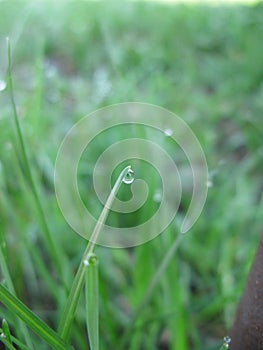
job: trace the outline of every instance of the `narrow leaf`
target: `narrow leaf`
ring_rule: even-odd
[[[16,294],[13,282],[8,268],[7,261],[4,250],[4,244],[3,237],[1,237],[0,244],[0,264],[3,276],[7,286],[13,295],[17,295]],[[33,345],[28,330],[25,325],[24,325],[20,319],[18,319],[17,326],[17,335],[24,338],[28,347],[32,349]]]
[[[13,344],[17,345],[20,350],[32,350],[33,348],[33,344],[30,348],[24,344],[14,336],[12,335],[11,334],[11,339]],[[4,332],[2,328],[0,328],[0,342],[1,341],[4,343],[6,343],[1,340],[4,339],[6,338],[3,335],[1,336]],[[22,322],[21,319],[20,321]]]
[[[20,300],[14,296],[0,283],[0,299],[3,304],[12,312],[16,314],[20,319],[40,337],[48,343],[52,347],[55,349],[62,350],[68,347],[66,343],[60,338],[58,334],[45,323],[24,304]]]
[[[85,280],[85,276],[86,268],[85,263],[93,252],[97,239],[102,229],[107,217],[118,190],[122,183],[127,177],[127,174],[133,173],[130,166],[124,168],[120,174],[111,191],[103,209],[93,231],[89,242],[83,256],[76,275],[73,281],[66,305],[63,313],[61,319],[58,330],[59,334],[63,340],[67,340],[69,337],[70,330],[75,314],[76,309],[80,296],[81,291]],[[129,181],[131,181],[130,178],[129,176]]]
[[[98,260],[96,254],[91,254],[86,262],[87,266],[86,273],[86,283],[85,287],[86,301],[86,315],[88,335],[90,347],[91,350],[99,350],[99,296],[98,273]]]
[[[0,341],[4,344],[6,349],[11,350],[16,350],[16,349],[13,345],[8,342],[3,333],[0,335]]]
[[[4,336],[7,342],[12,345],[11,335],[9,327],[7,322],[4,318],[2,322],[2,327],[3,333],[2,333]]]
[[[26,146],[23,135],[18,116],[17,109],[15,101],[11,68],[12,64],[11,59],[11,47],[9,38],[7,38],[7,45],[8,77],[8,88],[12,110],[15,127],[20,150],[21,152],[21,159],[25,172],[25,177],[28,182],[30,191],[32,192],[35,204],[39,217],[39,222],[43,232],[48,247],[62,279],[63,274],[62,273],[63,269],[57,253],[58,247],[56,247],[54,243],[53,238],[49,229],[44,211],[42,204],[33,175],[30,164],[29,158],[26,150]],[[64,285],[64,281],[62,280],[62,281]]]

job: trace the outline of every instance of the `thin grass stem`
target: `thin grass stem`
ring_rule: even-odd
[[[125,178],[131,171],[131,167],[127,165],[127,167],[123,169],[118,178],[107,200],[98,220],[91,236],[88,244],[83,256],[76,275],[73,282],[64,311],[62,315],[60,324],[58,330],[59,334],[63,340],[67,340],[69,336],[70,329],[73,321],[77,305],[83,285],[85,279],[85,275],[87,267],[87,262],[92,254],[93,254],[94,248],[100,232],[102,229],[116,195],[121,184]]]
[[[52,329],[34,313],[23,303],[11,293],[8,290],[4,285],[0,284],[0,297],[1,301],[9,310],[15,314],[29,327],[40,337],[44,340],[55,350],[64,350],[70,348],[53,329]]]
[[[86,319],[90,349],[93,350],[99,350],[99,292],[98,269],[98,264],[99,262],[97,256],[94,254],[90,256],[89,261],[87,261],[86,278],[85,284],[86,308]]]
[[[62,264],[61,264],[58,253],[48,226],[47,222],[41,202],[34,179],[32,173],[28,156],[26,150],[25,142],[23,136],[18,116],[17,111],[14,95],[12,76],[12,70],[11,51],[11,47],[9,38],[6,38],[7,44],[8,72],[7,76],[8,88],[12,109],[14,122],[20,148],[22,161],[26,174],[26,178],[29,184],[35,203],[37,211],[39,216],[40,224],[46,240],[48,248],[52,256],[57,268],[59,272],[59,276],[63,276]]]
[[[0,242],[0,262],[1,268],[6,284],[11,292],[12,294],[16,296],[16,292],[14,286],[7,264],[4,252],[3,246],[3,242]],[[31,349],[33,349],[33,345],[27,328],[22,322],[19,318],[18,321],[19,327],[17,327],[19,332],[21,336],[23,336],[27,346]]]
[[[2,336],[1,338],[0,336],[0,341],[5,345],[5,349],[12,350],[16,350],[16,348],[11,344],[6,340],[8,339],[6,339]]]
[[[145,308],[145,306],[148,302],[156,286],[160,280],[169,263],[174,255],[174,254],[178,248],[183,236],[182,234],[177,236],[174,242],[170,248],[166,253],[163,259],[155,273],[143,297],[136,308],[132,317],[128,325],[125,330],[119,345],[119,350],[123,350],[125,349],[132,334],[133,329],[137,319],[141,313]]]
[[[7,323],[6,319],[3,319],[2,322],[2,329],[3,331],[2,336],[3,334],[5,338],[10,345],[14,345],[12,343],[10,330],[9,327],[8,323]]]

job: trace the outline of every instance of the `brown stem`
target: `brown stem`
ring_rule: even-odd
[[[237,309],[235,321],[230,335],[232,340],[229,350],[263,350],[263,239],[261,239],[246,285],[244,291]]]

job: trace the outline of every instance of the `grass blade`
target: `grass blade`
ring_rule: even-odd
[[[97,222],[92,234],[89,242],[83,256],[76,275],[73,282],[69,295],[66,306],[62,315],[61,320],[58,331],[62,339],[66,340],[68,339],[71,326],[75,313],[77,305],[80,295],[81,289],[84,283],[85,277],[86,267],[87,269],[86,262],[90,256],[93,252],[96,240],[102,228],[115,197],[121,184],[126,177],[131,171],[131,167],[129,166],[124,168],[117,180],[108,198]]]
[[[14,296],[0,283],[0,299],[3,304],[12,312],[16,314],[20,319],[40,337],[48,343],[52,347],[57,350],[62,349],[60,350],[67,349],[67,344],[60,338],[56,332],[52,329],[35,314],[24,304],[20,300]]]
[[[10,330],[7,322],[4,318],[2,321],[2,328],[3,332],[2,334],[6,340],[9,345],[13,346],[12,343]]]
[[[59,276],[63,276],[61,263],[58,257],[57,249],[55,246],[52,236],[50,232],[44,212],[34,179],[32,173],[28,156],[26,150],[25,142],[23,136],[17,112],[13,89],[12,73],[11,66],[11,52],[10,41],[7,37],[7,44],[8,66],[8,88],[13,114],[16,132],[21,153],[21,158],[26,174],[26,179],[32,192],[36,207],[39,218],[39,220],[48,248],[59,271]]]
[[[13,344],[14,344],[21,350],[31,350],[33,349],[33,345],[32,347],[29,347],[24,344],[18,339],[15,336],[11,335],[11,339]],[[0,328],[0,337],[0,341],[6,337],[2,336],[1,335],[2,334],[4,333],[2,328]]]
[[[31,350],[34,348],[32,347],[30,348],[28,347],[20,341],[15,337],[12,334],[11,337],[11,341],[16,345],[17,345],[20,350]],[[2,328],[0,328],[0,341],[1,341],[7,346],[6,344],[7,342],[5,338],[5,334]]]
[[[3,337],[5,336],[1,334],[0,341],[4,344],[6,349],[11,350],[16,350],[16,349],[13,345],[8,342],[6,338]]]
[[[3,275],[9,290],[11,291],[13,295],[17,295],[16,294],[14,286],[9,270],[5,256],[4,248],[4,243],[2,235],[0,237],[0,264]],[[19,334],[23,336],[25,340],[28,347],[32,349],[33,349],[33,345],[27,328],[26,327],[21,321],[22,320],[18,320],[19,324]]]
[[[99,350],[99,293],[98,270],[98,259],[96,255],[92,254],[87,262],[86,277],[86,286],[85,284],[86,290],[86,315],[88,335],[90,347],[91,350]]]
[[[123,350],[127,347],[129,339],[132,337],[132,333],[134,325],[135,325],[136,321],[141,313],[145,308],[156,286],[160,280],[163,274],[171,260],[175,252],[178,248],[181,241],[184,236],[180,234],[175,240],[171,247],[166,253],[164,257],[154,275],[142,299],[139,303],[129,323],[126,328],[119,345],[119,349]]]

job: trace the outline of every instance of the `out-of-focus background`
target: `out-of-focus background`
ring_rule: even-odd
[[[158,105],[174,112],[186,121],[196,134],[205,152],[209,169],[209,193],[202,215],[182,241],[147,303],[134,320],[134,312],[144,298],[147,287],[154,277],[157,268],[177,236],[177,218],[161,236],[137,248],[123,249],[96,248],[100,263],[100,349],[119,349],[122,338],[128,335],[128,349],[210,350],[219,348],[233,321],[235,308],[241,293],[262,228],[263,102],[263,2],[244,4],[237,2],[186,3],[164,2],[36,1],[0,1],[0,226],[1,246],[6,258],[17,294],[25,303],[52,326],[56,328],[66,299],[65,285],[70,286],[86,244],[85,240],[72,231],[64,219],[57,205],[53,183],[54,165],[59,146],[68,129],[82,117],[101,107],[120,102],[139,101]],[[31,167],[44,212],[57,249],[57,256],[51,255],[42,231],[43,225],[37,215],[35,199],[28,184],[27,173],[23,167],[6,87],[7,52],[5,39],[8,35],[11,41],[13,61],[12,72],[17,107]],[[101,140],[80,166],[79,181],[82,196],[95,215],[99,214],[101,206],[92,189],[92,171],[98,155],[104,146]],[[85,327],[85,313],[80,301],[71,340],[78,350],[88,349]],[[143,210],[125,219],[131,226],[131,220],[140,221],[151,215],[154,201],[150,199]],[[7,318],[14,334],[19,333],[16,318],[2,305],[0,316]],[[47,349],[36,337],[35,342],[38,349]],[[110,218],[116,223],[125,224],[119,216]],[[110,134],[104,141],[107,146],[114,136]],[[61,276],[56,265],[58,259],[63,270]],[[154,199],[154,180],[149,186]],[[182,199],[188,204],[190,196],[186,193]]]

